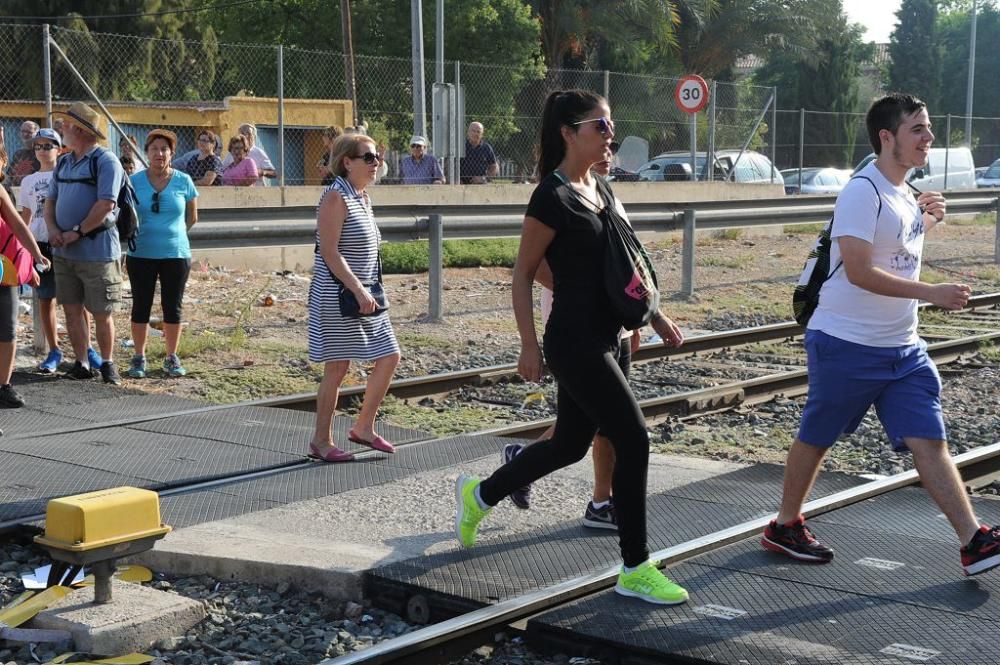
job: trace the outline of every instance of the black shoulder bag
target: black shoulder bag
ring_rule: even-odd
[[[373,312],[366,314],[361,313],[359,303],[354,293],[339,280],[327,264],[327,270],[336,285],[337,283],[339,308],[341,315],[347,318],[357,318],[377,315],[389,309],[389,305],[382,282],[382,273],[381,254],[379,250],[377,257],[377,274],[376,281],[370,283],[360,282],[369,291],[376,303],[376,308]],[[315,246],[315,250],[322,257],[318,241]]]

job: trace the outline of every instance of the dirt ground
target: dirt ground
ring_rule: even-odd
[[[185,297],[185,324],[180,354],[189,376],[170,379],[159,369],[163,358],[162,337],[152,336],[148,351],[150,375],[144,380],[125,379],[125,385],[142,390],[223,403],[316,390],[322,368],[307,362],[307,295],[310,275],[231,271],[201,263],[193,269]],[[654,261],[663,294],[662,308],[690,334],[790,319],[790,293],[819,227],[803,229],[722,232],[699,234],[696,251],[695,297],[679,297],[681,256],[680,233],[664,234],[645,239]],[[425,274],[386,276],[392,319],[405,356],[396,376],[411,376],[515,360],[519,344],[510,303],[511,270],[499,268],[445,270],[444,322],[427,321],[428,286]],[[979,293],[1000,290],[1000,266],[993,265],[994,217],[985,215],[974,221],[947,224],[928,235],[923,280],[967,282]],[[116,317],[117,339],[115,358],[124,372],[131,354],[128,315],[130,298]],[[30,352],[31,324],[29,315],[21,318],[21,353]],[[347,383],[363,382],[367,367],[355,365]],[[31,356],[19,359],[19,367],[39,362]]]

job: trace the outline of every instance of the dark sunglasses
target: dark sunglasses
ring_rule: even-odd
[[[576,126],[587,123],[596,122],[598,131],[604,136],[608,136],[610,134],[614,134],[615,128],[614,121],[604,117],[600,117],[598,118],[594,118],[571,123],[572,125]]]
[[[377,161],[381,161],[381,158],[376,154],[371,152],[367,152],[362,155],[357,155],[352,158],[357,159],[361,159],[368,165],[374,164]]]
[[[207,137],[200,137],[196,140],[198,140],[198,142],[206,143],[210,143],[214,144],[216,142],[215,141]]]
[[[34,144],[34,151],[47,151],[51,150],[56,149],[56,146],[52,144]]]
[[[151,210],[154,213],[159,213],[160,211],[159,192],[154,191],[152,195],[152,199]]]

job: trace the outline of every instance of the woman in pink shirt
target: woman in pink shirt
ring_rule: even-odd
[[[229,186],[253,186],[258,178],[258,169],[253,159],[248,157],[249,148],[246,138],[240,134],[231,138],[229,144],[229,150],[233,158],[232,162],[222,173],[222,184]]]

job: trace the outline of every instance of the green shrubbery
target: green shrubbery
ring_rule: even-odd
[[[443,257],[444,267],[512,267],[517,255],[519,240],[514,238],[459,240],[445,240],[443,244]],[[428,241],[412,241],[403,243],[388,243],[381,246],[383,269],[386,274],[413,273],[426,272],[429,268]]]

